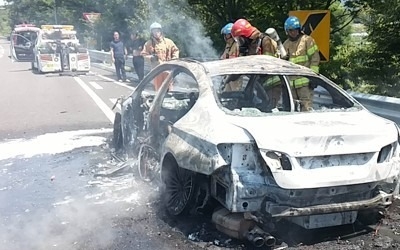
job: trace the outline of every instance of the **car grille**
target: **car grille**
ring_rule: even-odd
[[[374,155],[374,153],[359,153],[355,154],[349,154],[335,155],[319,156],[305,157],[301,157],[295,158],[300,166],[305,169],[312,169],[332,167],[341,166],[348,166],[361,165],[359,166],[365,165],[370,162]]]

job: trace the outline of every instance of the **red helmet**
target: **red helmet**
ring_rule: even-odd
[[[253,32],[254,32],[255,28],[245,19],[239,19],[233,24],[232,28],[231,33],[234,37],[242,36],[246,37],[250,37]]]

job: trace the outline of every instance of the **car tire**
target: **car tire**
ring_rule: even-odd
[[[122,126],[121,121],[122,121],[122,117],[120,112],[116,112],[114,120],[113,131],[113,141],[112,139],[114,149],[117,151],[121,149],[123,144]]]
[[[195,207],[195,196],[197,193],[197,185],[196,174],[189,170],[179,167],[174,159],[166,159],[163,165],[163,174],[162,178],[164,186],[164,193],[163,197],[165,206],[168,213],[173,216],[186,215]]]

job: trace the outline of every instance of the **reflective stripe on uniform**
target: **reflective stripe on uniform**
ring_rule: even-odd
[[[267,81],[264,82],[266,86],[267,87],[271,87],[279,85],[281,82],[280,78],[278,76],[274,76],[269,78],[268,77]]]
[[[299,78],[295,80],[291,81],[291,87],[293,87],[293,83],[294,83],[294,87],[297,88],[299,88],[305,86],[309,84],[309,79],[307,78],[302,77],[300,78]]]
[[[291,57],[289,60],[289,61],[294,63],[296,64],[306,62],[309,60],[307,55],[303,55],[305,56],[301,56]]]
[[[306,52],[309,57],[310,57],[319,50],[318,49],[318,48],[316,44],[315,43],[312,47],[307,50],[307,52]]]
[[[314,71],[315,73],[319,73],[319,66],[310,66],[310,69]]]

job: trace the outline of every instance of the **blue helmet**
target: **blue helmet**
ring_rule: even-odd
[[[231,34],[231,30],[232,30],[233,23],[229,23],[225,25],[221,30],[221,34],[222,34],[226,35]]]
[[[289,16],[286,20],[284,24],[284,28],[286,32],[289,30],[295,29],[299,29],[300,31],[301,27],[301,24],[298,18],[294,16]]]

